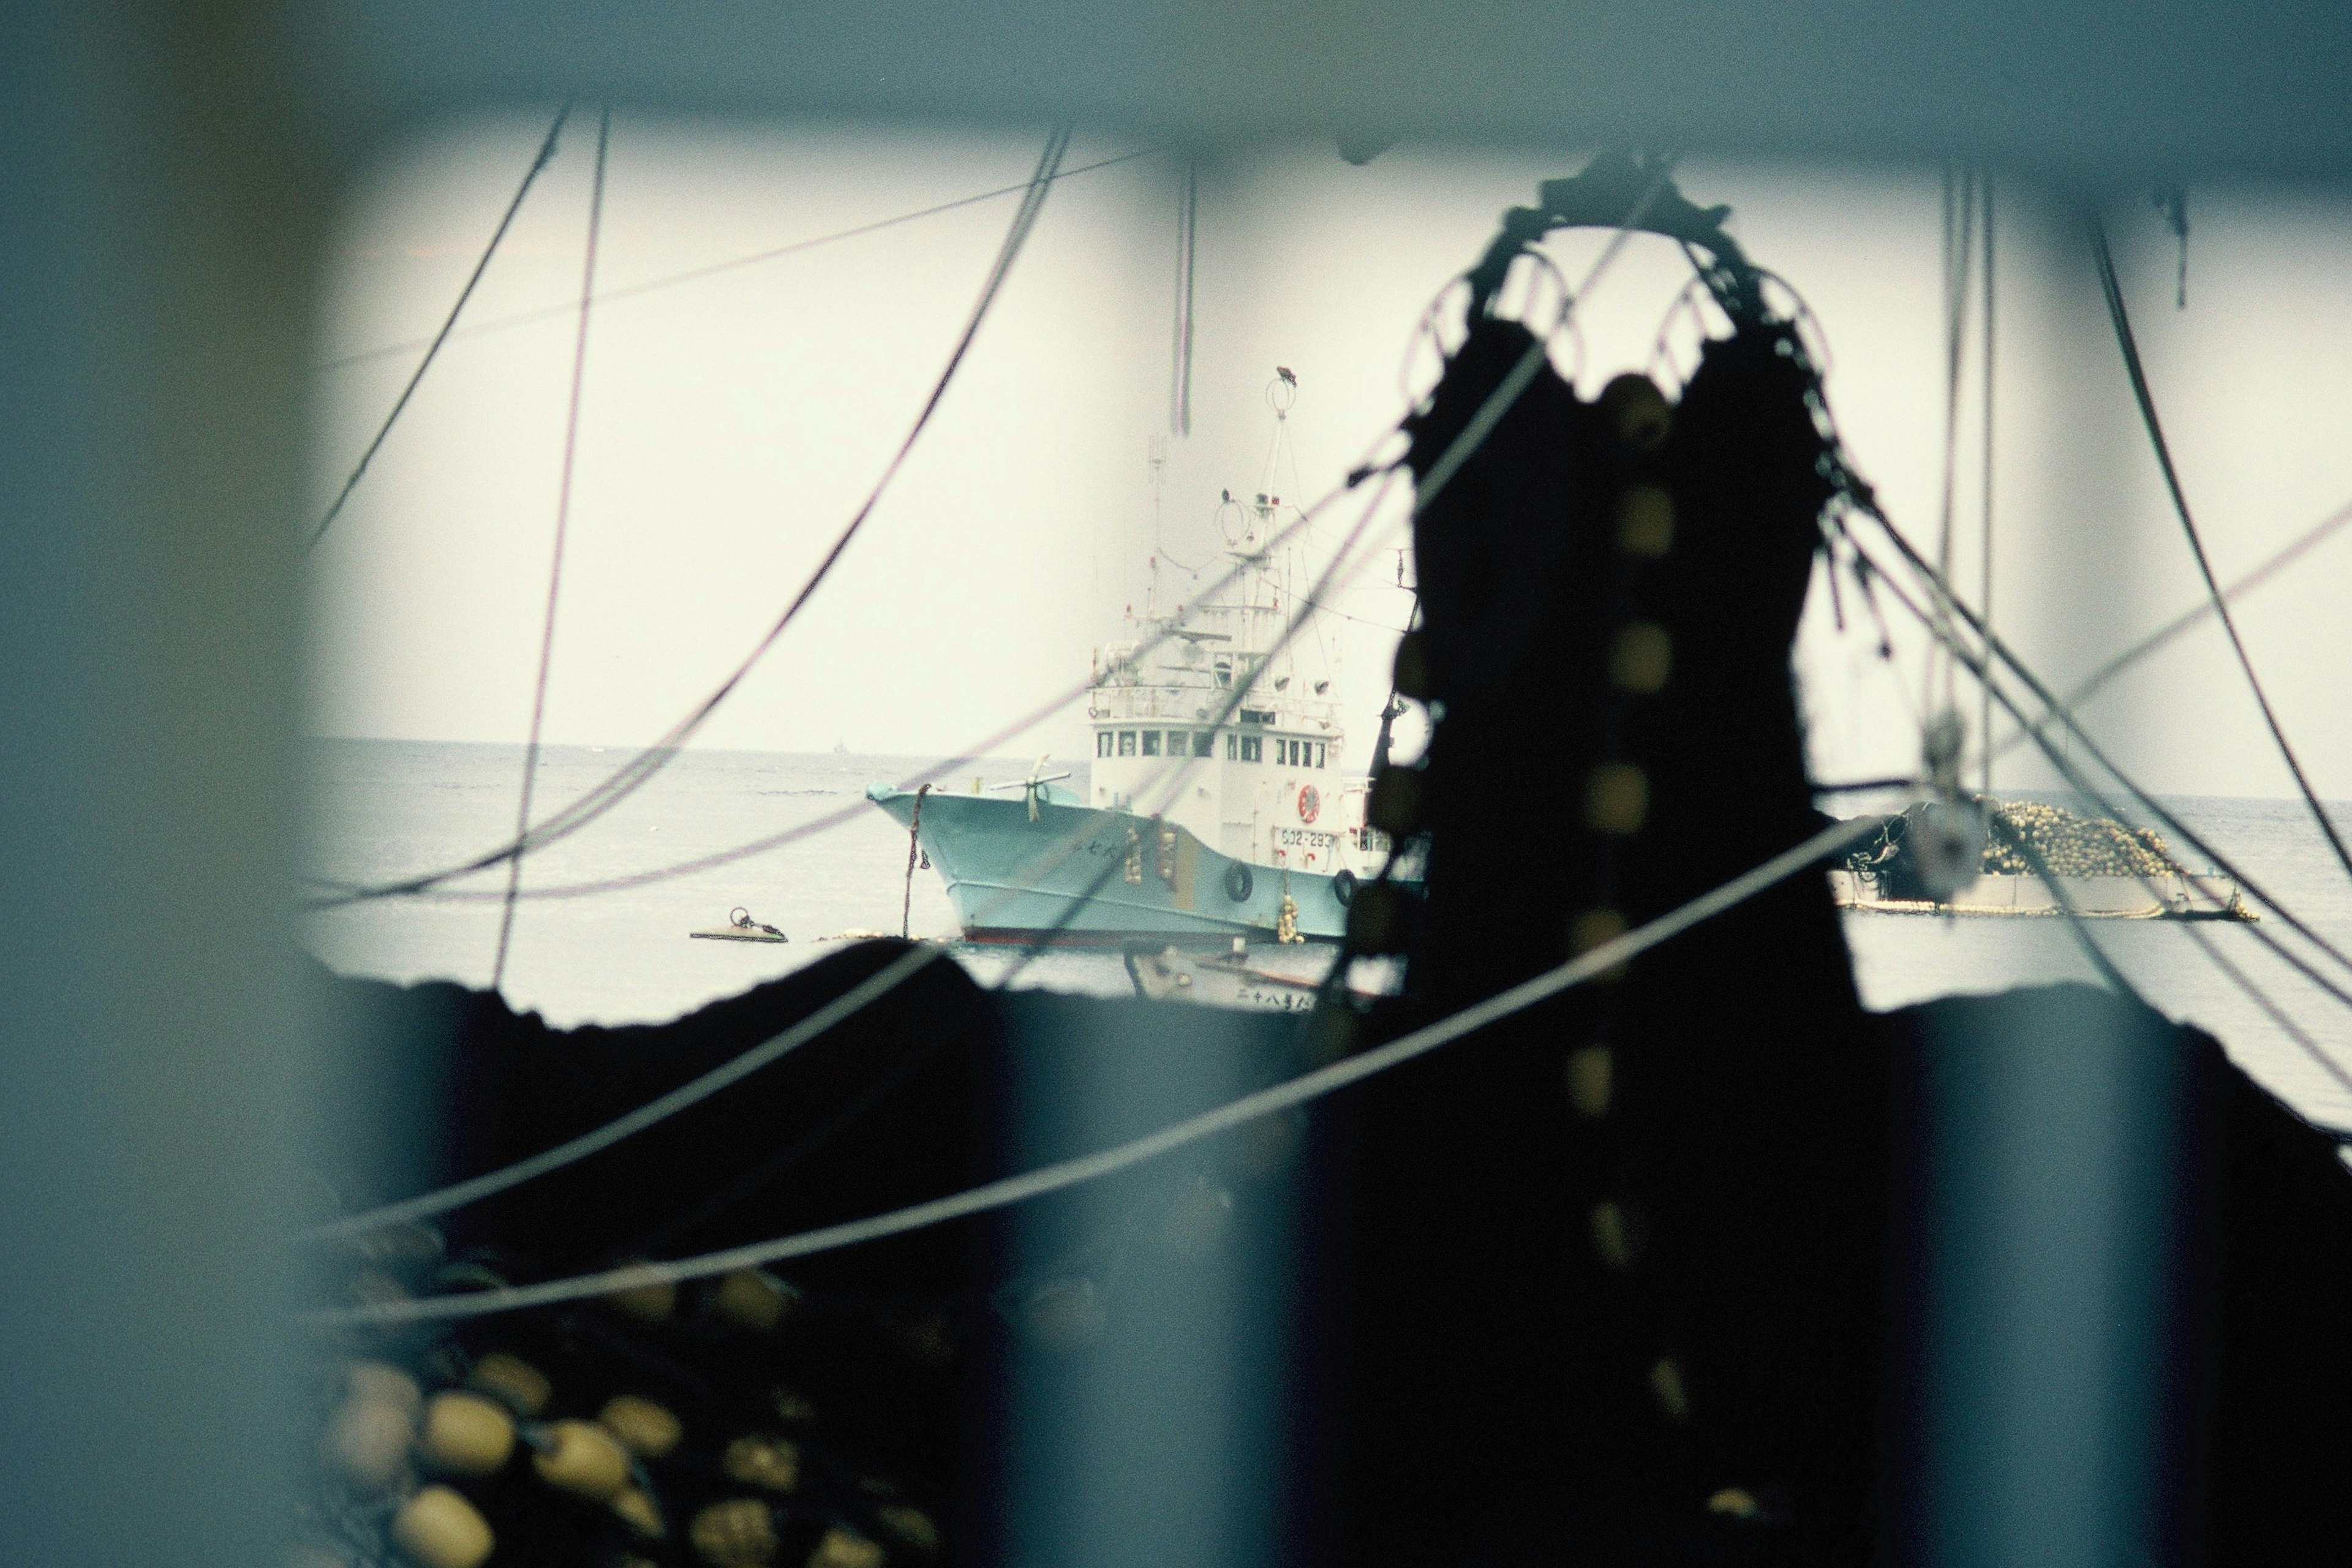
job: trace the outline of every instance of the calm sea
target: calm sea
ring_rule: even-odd
[[[814,961],[846,934],[900,931],[902,909],[914,935],[951,938],[956,921],[935,872],[917,870],[908,897],[906,833],[862,800],[866,784],[905,780],[935,758],[694,752],[678,754],[655,781],[591,827],[528,860],[502,989],[510,1001],[562,1025],[661,1019]],[[521,763],[520,746],[325,740],[310,744],[314,813],[309,867],[322,879],[371,883],[444,867],[511,837]],[[2210,941],[2322,1051],[2352,1064],[2352,1014],[2231,925],[2107,921],[2094,930],[2116,966],[2163,1012],[2211,1030],[2249,1070],[2315,1120],[2352,1128],[2352,1100],[2269,1015],[2199,952],[2191,930]],[[1864,998],[1880,1008],[1947,994],[2094,976],[2062,922],[1851,915],[1847,928]],[[310,916],[310,947],[337,970],[405,981],[436,976],[487,985],[496,947],[504,871],[460,883],[461,895],[383,900]],[[2352,952],[2352,888],[2299,802],[2192,797],[2167,805],[2341,950]],[[563,887],[662,868],[845,810],[840,826],[759,857],[615,892],[549,898]],[[543,751],[533,814],[541,816],[583,792],[629,754],[622,749],[557,747]],[[1111,995],[1129,991],[1117,955],[1075,952],[1041,958],[1019,982]],[[720,927],[738,905],[791,936],[785,946],[691,940],[690,931]],[[1031,764],[1008,758],[962,768],[942,788],[1022,778]],[[958,948],[958,957],[984,983],[1002,976],[1010,959],[1001,951]],[[2295,941],[2274,919],[2263,930]]]

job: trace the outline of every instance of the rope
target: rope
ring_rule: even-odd
[[[301,1239],[326,1239],[442,1213],[516,1185],[588,1156],[738,1080],[891,991],[940,951],[927,947],[892,965],[783,1034],[718,1069],[594,1131],[530,1158],[448,1188],[305,1232]],[[1369,526],[1398,470],[1391,466],[1330,563],[1285,627],[1272,651],[1276,651],[1314,616],[1320,598],[1348,563],[1349,552]],[[1496,408],[1500,387],[1445,452],[1438,468],[1452,458],[1449,477],[1495,426],[1507,407]],[[1115,866],[1110,862],[1052,929],[1032,944],[996,985],[1002,991],[1026,967],[1098,892]],[[1580,300],[1617,254],[1630,228],[1665,182],[1664,172],[1585,277],[1576,297]],[[1316,511],[1371,472],[1360,466],[1341,488],[1302,512],[1284,533],[1307,525]],[[1251,688],[1236,688],[1219,716],[1219,725],[1228,721]],[[1190,758],[1163,787],[1162,809],[1197,758]],[[1413,510],[1416,517],[1435,495],[1425,484]],[[1524,380],[1510,395],[1515,400],[1527,384]],[[1058,155],[1049,142],[1047,161]],[[907,885],[910,910],[911,864]]]
[[[1982,287],[1983,290],[1982,366],[1981,536],[1979,612],[1989,626],[1994,618],[1994,536],[1995,346],[1994,195],[1990,174],[1979,171],[1982,192]],[[1993,788],[1991,735],[1992,708],[1989,693],[1981,699],[1979,735],[1984,743],[1981,779],[1982,793],[1990,796]]]
[[[526,889],[522,898],[569,899],[624,890],[715,868],[799,842],[863,816],[867,805],[862,801],[772,835],[681,862],[597,880]],[[997,753],[1003,746],[1042,723],[1091,689],[1091,679],[1074,684],[961,753],[902,780],[897,787],[902,791],[938,781]],[[470,868],[432,878],[432,886],[415,889],[417,894],[452,902],[484,902],[502,896],[492,892],[439,889],[438,884]],[[330,884],[332,896],[310,900],[305,907],[314,910],[343,907],[378,894],[368,888]],[[1189,619],[1189,610],[1140,647],[1132,658],[1139,660],[1178,635]],[[1319,500],[1290,529],[1349,492],[1344,483]],[[1247,569],[1246,563],[1231,569],[1202,598],[1223,588]],[[1376,471],[1360,468],[1359,476]]]
[[[1189,437],[1192,424],[1191,394],[1194,334],[1194,299],[1198,190],[1197,164],[1188,160],[1179,197],[1177,275],[1174,331],[1171,356],[1172,383],[1170,423],[1172,434]]]
[[[2318,798],[2272,708],[2210,566],[2160,425],[2123,300],[2103,223],[2094,215],[2091,221],[2094,252],[2101,286],[2132,390],[2176,511],[2213,605],[2263,718],[2300,793],[2347,876],[2352,876],[2352,855]]]
[[[2136,664],[2216,613],[2210,599],[2186,611],[2103,664],[2063,698],[2063,707],[2069,711],[2077,710],[2093,696]],[[2234,601],[2261,585],[2352,521],[2352,503],[2347,503],[2222,591],[2222,600]],[[2006,736],[1997,751],[2003,755],[2033,737],[2028,730],[2021,727]],[[2048,723],[2054,715],[2045,713],[2032,727],[2037,730]]]
[[[772,248],[610,289],[595,297],[600,304],[617,301],[797,254],[1029,190],[1030,184],[1024,181]],[[572,308],[569,303],[532,309],[478,323],[450,335],[467,339],[562,315]],[[425,339],[388,345],[319,363],[313,369],[322,372],[363,363],[424,346]],[[1156,155],[1162,148],[1149,147],[1059,171],[1052,177],[1058,181]]]
[[[518,808],[516,831],[519,841],[527,834],[540,752],[575,466],[577,439],[605,181],[611,117],[608,105],[600,117],[572,373],[565,432],[557,513],[540,655]],[[520,852],[508,862],[509,875],[490,982],[492,992],[499,990],[509,947],[523,858]]]
[[[1418,485],[1409,521],[1417,521],[1496,427],[1548,361],[1548,340],[1538,336],[1471,416]],[[1662,162],[1642,195],[1627,212],[1575,289],[1566,293],[1553,333],[1567,324],[1584,297],[1622,252],[1635,227],[1670,184],[1673,160]],[[1330,564],[1308,595],[1305,606],[1290,620],[1269,653],[1279,650],[1310,617],[1349,550],[1359,540],[1385,494],[1389,479],[1385,478]],[[1029,945],[996,985],[1003,990],[1063,932],[1108,882],[1108,865],[1048,929]],[[1193,764],[1190,758],[1165,784],[1159,810],[1164,811]],[[1237,688],[1220,713],[1216,723],[1223,726],[1245,698],[1249,686]],[[1160,821],[1157,810],[1150,818],[1156,831]],[[1063,859],[1077,852],[1074,845]]]
[[[320,1327],[459,1320],[594,1297],[631,1286],[689,1280],[839,1249],[1000,1209],[1112,1174],[1253,1121],[1307,1103],[1423,1056],[1601,975],[1848,847],[1875,829],[1874,822],[1835,823],[1790,848],[1657,920],[1452,1016],[1387,1043],[1173,1123],[1131,1142],[884,1214],[772,1240],[673,1261],[647,1263],[525,1286],[365,1305],[309,1314],[305,1321]]]
[[[2188,925],[2183,928],[2214,965],[2264,1012],[2323,1072],[2352,1092],[2352,1076],[2302,1029],[2293,1024],[2254,981],[2231,963],[2199,929]],[[2109,818],[2121,819],[2116,805],[2090,784],[2036,725],[2028,731],[2049,761],[2083,799]],[[2258,942],[2341,1004],[2352,1008],[2352,995],[2258,927],[2249,929]],[[1987,658],[1965,648],[1958,655],[1987,690],[2022,726],[2025,721],[2021,706],[1995,679]],[[2090,936],[2070,901],[2021,837],[2018,845],[2059,900],[2079,940],[2090,947]],[[1930,615],[1889,580],[1888,588],[1923,626],[1932,626]],[[2300,931],[2291,913],[2271,900],[2224,861],[2221,866]],[[2121,978],[2100,952],[2093,958],[2113,984]],[[2137,787],[2102,756],[2099,760],[2129,790],[2138,795]],[[2182,825],[2167,817],[2167,825],[2194,841]],[[2156,887],[2142,874],[2137,879],[2153,895]],[[2034,679],[2020,667],[2017,673],[2031,685]]]
[[[2024,681],[2045,711],[2031,736],[2063,772],[2071,774],[2069,764],[2037,729],[2054,717],[2071,736],[2152,816],[2273,911],[2304,939],[2350,972],[2352,959],[2273,897],[2116,765],[2049,689],[1981,619],[1969,610],[1944,579],[1884,512],[1872,491],[1850,464],[1824,397],[1815,403],[1816,416],[1831,447],[1826,459],[1828,475],[1851,509],[1871,519],[1906,562],[1938,595],[1942,605],[1966,624],[1987,652],[1982,661],[1971,667],[1983,672],[1996,658]],[[2352,1006],[2352,997],[2326,980],[2267,933],[2257,931],[2258,939],[2322,987]],[[1866,598],[1872,574],[1899,595],[1899,591],[1847,531],[1846,536]],[[1906,607],[1931,626],[1927,612],[1905,599]],[[2024,717],[2014,706],[2005,704],[2022,725]]]
[[[301,1235],[300,1240],[329,1239],[443,1213],[502,1191],[589,1156],[721,1089],[830,1028],[896,988],[943,950],[927,946],[896,963],[770,1041],[685,1086],[595,1130],[514,1164],[436,1192],[337,1221]],[[1293,620],[1293,627],[1313,612],[1312,598]],[[922,796],[930,787],[928,782],[918,788],[917,822]],[[910,847],[909,900],[913,851]]]
[[[559,113],[442,326],[429,340],[398,345],[378,353],[389,353],[424,345],[425,352],[392,408],[310,539],[305,553],[315,551],[329,531],[455,327],[459,317],[499,246],[534,181],[553,155],[561,131],[571,110],[568,101]]]
[[[543,847],[588,825],[663,767],[680,742],[719,705],[777,637],[815,584],[813,579],[768,636],[722,687],[694,713],[600,784],[542,823],[527,837],[457,866],[379,885],[345,885],[307,905],[313,910],[339,908],[362,901],[424,893],[453,879],[494,868],[523,849]],[[782,847],[850,819],[858,810],[852,807],[814,823],[667,868],[554,889],[533,889],[533,897],[578,897],[619,890],[710,868]],[[1422,484],[1415,512],[1431,502],[1533,378],[1543,359],[1541,342],[1534,345],[1474,417]],[[1620,252],[1633,229],[1669,184],[1670,163],[1662,168],[1586,275],[1582,287],[1588,289]],[[923,414],[927,420],[992,296],[992,289],[1027,228],[1017,216],[1003,255],[959,349]],[[1367,463],[1351,471],[1348,481],[1327,494],[1283,531],[1296,529],[1374,469]],[[1002,735],[1000,741],[1040,721],[1088,688],[1084,683]],[[820,577],[879,497],[880,485],[818,573]],[[901,459],[922,426],[920,419],[900,453]],[[1049,177],[1034,185],[1039,204]],[[1041,160],[1040,171],[1046,171],[1055,144],[1048,142],[1049,160]],[[481,895],[443,894],[463,901]],[[1219,582],[1221,586],[1238,574],[1238,567]],[[1034,210],[1024,204],[1024,214],[1034,222]],[[1563,310],[1563,321],[1573,308],[1573,300]]]
[[[1949,579],[1955,542],[1955,505],[1963,342],[1968,311],[1967,283],[1974,219],[1974,184],[1968,173],[1957,171],[1948,163],[1943,171],[1942,244],[1947,379],[1943,463],[1937,552],[1938,571]],[[1920,706],[1934,713],[1938,665],[1943,677],[1945,710],[1953,709],[1955,668],[1949,658],[1930,658]],[[1935,629],[1939,648],[1949,642],[1949,620],[1940,620]]]
[[[696,1079],[597,1128],[509,1165],[427,1194],[324,1224],[296,1235],[300,1242],[333,1240],[434,1216],[497,1194],[594,1154],[724,1089],[823,1034],[943,955],[940,948],[927,945],[906,954],[776,1036]]]
[[[501,865],[527,850],[547,847],[589,825],[650,780],[733,692],[796,618],[870,517],[942,401],[1035,222],[1070,137],[1068,127],[1051,132],[1024,200],[1007,234],[966,325],[910,429],[856,513],[772,626],[726,679],[659,740],[646,747],[593,788],[512,842],[455,867],[389,883],[350,889],[327,901],[329,906],[415,893],[451,879]]]
[[[2352,960],[2123,772],[2057,702],[2046,687],[2007,646],[1975,619],[1890,521],[1873,509],[1865,510],[1907,563],[1935,590],[1950,599],[1954,612],[1977,633],[1981,643],[2032,691],[2036,700],[2058,717],[2075,743],[2126,790],[2145,811],[2273,912],[2295,932],[2350,972]],[[2258,926],[2249,927],[2255,939],[2349,1008],[2352,994],[2326,977]],[[2102,795],[2081,778],[2062,748],[2037,731],[2032,737],[2054,767],[2083,795],[2114,815]],[[1928,625],[1930,613],[1912,602],[1881,569],[1877,577],[1916,618]],[[1968,662],[1979,679],[1990,679],[1990,658],[1970,655]],[[2018,722],[2025,722],[2021,707],[1996,686],[1997,698]],[[1857,555],[1869,559],[1856,543]]]

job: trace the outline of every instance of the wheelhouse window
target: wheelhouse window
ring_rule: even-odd
[[[1141,731],[1141,754],[1145,756],[1156,756],[1160,754],[1160,745],[1161,736],[1159,731],[1152,730]]]
[[[1136,755],[1136,732],[1131,731],[1118,731],[1118,753],[1120,757]]]
[[[1181,757],[1187,755],[1190,748],[1190,736],[1188,731],[1170,730],[1166,736],[1167,754],[1172,757]]]
[[[1314,746],[1314,767],[1319,770],[1326,767],[1327,751],[1327,742],[1317,742]]]
[[[1196,731],[1193,736],[1193,755],[1202,758],[1213,758],[1214,751],[1215,731]]]
[[[1255,763],[1262,760],[1262,741],[1260,737],[1251,735],[1240,736],[1240,760],[1246,763]]]
[[[1108,731],[1097,731],[1097,757],[1106,757],[1112,754],[1114,741],[1114,732]]]
[[[1234,760],[1237,755],[1237,736],[1229,731],[1225,735],[1225,760]]]

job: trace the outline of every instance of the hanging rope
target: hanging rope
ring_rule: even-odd
[[[317,1325],[384,1324],[470,1318],[592,1297],[657,1282],[679,1282],[838,1249],[1003,1208],[1111,1174],[1254,1121],[1316,1100],[1444,1047],[1626,964],[1642,954],[1842,852],[1878,829],[1874,819],[1833,824],[1788,850],[1655,920],[1497,994],[1399,1038],[1174,1123],[1134,1141],[886,1214],[758,1244],[669,1262],[635,1263],[618,1269],[530,1285],[379,1303],[310,1314],[303,1321]]]
[[[1955,653],[2037,745],[2068,784],[2101,815],[2120,822],[2121,807],[2085,780],[2061,746],[2042,732],[2042,723],[2028,724],[2021,706],[1994,678],[1991,664],[1996,656],[2031,689],[2042,691],[2041,683],[1998,639],[1984,636],[1979,642],[1990,652],[1956,643]],[[2270,908],[2307,940],[2342,963],[2347,960],[2161,806],[2083,736],[2085,750],[2158,819]],[[2352,1074],[2291,1021],[2251,978],[2229,962],[2202,932],[2191,926],[2184,928],[2203,952],[2329,1077],[2352,1090]],[[2259,926],[2243,927],[2257,942],[2340,1005],[2352,1008],[2352,994]],[[1948,587],[1939,582],[1887,520],[1874,512],[1870,514],[1936,594],[1948,595]],[[1922,626],[1933,627],[1933,616],[1881,573],[1881,582]],[[2102,953],[2095,962],[2112,978],[2118,978]],[[2035,859],[2035,869],[2048,880],[2048,871]],[[2153,895],[2156,887],[2144,876],[2139,879]],[[1966,619],[1968,611],[1955,603],[1958,615]],[[2087,943],[2087,931],[2078,934]]]
[[[818,248],[1027,191],[1030,184],[1026,180],[768,249],[608,289],[595,298],[598,305],[619,301]],[[567,302],[524,310],[472,324],[449,335],[461,341],[564,315],[574,308]],[[428,340],[418,338],[317,363],[313,368],[320,372],[344,368],[425,347]],[[1060,181],[1153,156],[1164,150],[1155,145],[1057,171],[1054,178]]]
[[[699,873],[801,842],[865,816],[871,807],[863,799],[777,833],[683,861],[601,879],[527,889],[520,896],[526,899],[568,899],[604,895]],[[1003,753],[1003,748],[1083,697],[1095,684],[1090,677],[1067,687],[966,750],[900,781],[896,787],[902,792],[961,773],[971,764]],[[320,882],[330,890],[304,906],[314,910],[341,908],[379,895],[376,889]],[[454,902],[481,902],[503,898],[499,892],[448,889],[437,885],[415,889],[415,895]],[[1192,612],[1188,607],[1129,656],[1138,661],[1178,637]],[[1344,482],[1326,494],[1276,538],[1278,544],[1308,520],[1351,492]],[[1195,605],[1217,594],[1250,568],[1246,563],[1234,567],[1195,600]],[[1350,476],[1358,479],[1380,471],[1366,464]]]
[[[1937,553],[1938,570],[1949,580],[1956,538],[1955,493],[1958,458],[1958,431],[1963,350],[1968,312],[1968,279],[1973,236],[1974,186],[1970,174],[1948,163],[1943,171],[1942,250],[1945,315],[1946,384],[1945,435]],[[1938,713],[1937,686],[1939,674],[1943,689],[1940,712],[1952,711],[1957,692],[1955,666],[1944,651],[1950,639],[1950,623],[1947,617],[1937,622],[1935,647],[1931,649],[1921,702],[1922,710],[1931,716]]]
[[[2214,615],[2216,607],[2210,599],[2183,613],[2099,666],[2063,697],[2062,705],[2069,712],[2078,711],[2089,699],[2135,665]],[[2352,521],[2352,503],[2336,510],[2265,562],[2224,588],[2222,599],[2232,603],[2259,587]],[[2032,738],[2026,729],[2013,729],[1996,750],[2003,755]],[[2035,730],[2045,731],[2053,717],[2048,714],[2035,723]]]
[[[452,331],[536,178],[553,155],[561,132],[571,110],[568,101],[559,113],[438,332],[423,343],[426,351],[386,417],[311,536],[305,552],[314,552],[336,519]],[[381,353],[417,346],[412,342]]]
[[[509,843],[454,867],[384,884],[349,889],[324,902],[332,905],[416,893],[448,880],[497,867],[524,852],[555,843],[593,822],[657,774],[750,674],[804,607],[871,516],[940,405],[1035,222],[1069,141],[1070,128],[1062,126],[1050,135],[1024,203],[1015,216],[964,328],[915,421],[856,513],[769,629],[723,681],[672,728],[579,797]]]
[[[602,1151],[732,1084],[882,998],[944,951],[926,943],[771,1040],[613,1121],[520,1162],[443,1189],[320,1226],[296,1237],[302,1241],[332,1239],[445,1213],[520,1184]],[[1118,858],[1107,858],[1102,870],[1056,926],[1032,944],[996,986],[1003,990],[1122,866]],[[1376,511],[1397,471],[1389,469],[1349,538],[1359,537]],[[1316,592],[1312,590],[1283,632],[1286,638],[1314,614]],[[1318,592],[1339,576],[1346,558],[1344,552],[1327,571]],[[1248,689],[1235,691],[1217,722],[1226,722]],[[1171,799],[1192,763],[1190,760],[1167,784],[1166,795]],[[1065,860],[1088,841],[1082,837],[1065,854]],[[1156,835],[1160,820],[1155,815],[1150,823]],[[928,784],[918,791],[919,809]]]
[[[1548,362],[1548,339],[1537,336],[1422,479],[1415,493],[1411,517],[1417,521],[1493,432]],[[1568,324],[1583,298],[1622,253],[1632,234],[1671,186],[1672,160],[1661,160],[1576,289],[1567,293],[1553,334]],[[1309,621],[1374,515],[1398,469],[1390,468],[1347,536],[1340,549],[1267,653],[1278,652]],[[1030,942],[995,986],[1004,988],[1043,953],[1108,883],[1108,864],[1050,926]],[[1172,772],[1150,816],[1154,830],[1195,763],[1192,759]],[[1238,685],[1213,720],[1218,727],[1227,723],[1249,691],[1248,682]],[[1351,483],[1367,473],[1360,468],[1349,477]],[[1077,851],[1075,845],[1063,856],[1065,861]]]
[[[1178,205],[1177,267],[1174,328],[1171,358],[1171,392],[1170,428],[1176,436],[1188,437],[1192,426],[1190,400],[1194,338],[1194,290],[1198,190],[1197,164],[1188,160],[1184,168]]]
[[[2348,878],[2352,876],[2352,855],[2321,803],[2273,709],[2209,562],[2158,419],[2120,289],[2104,225],[2094,214],[2091,222],[2095,258],[2112,323],[2138,410],[2174,506],[2210,598],[2271,734],[2302,796]]]
[[[517,837],[520,841],[528,832],[549,680],[575,464],[577,440],[609,145],[610,111],[607,106],[600,115],[575,345],[575,357],[568,405],[556,521],[540,652],[517,816]],[[509,952],[523,860],[520,852],[508,862],[509,875],[490,984],[491,991],[499,989]]]
[[[312,1227],[293,1238],[304,1242],[336,1239],[441,1215],[507,1190],[593,1155],[724,1089],[821,1035],[943,955],[944,949],[928,944],[906,954],[776,1036],[706,1073],[613,1121],[521,1161],[439,1190]]]
[[[2041,733],[2039,727],[2054,718],[2063,725],[2065,738],[2080,748],[2105,774],[2115,779],[2144,812],[2274,913],[2297,934],[2351,973],[2352,957],[2299,916],[2121,769],[2063,708],[2048,686],[1998,637],[1992,634],[1950,591],[1933,566],[1874,504],[1864,506],[1856,499],[1857,509],[1871,519],[1906,563],[1942,599],[1990,654],[1983,666],[1972,666],[1981,679],[1994,659],[2011,672],[2045,710],[2042,719],[2032,729],[2032,738],[2056,769],[2089,799],[2099,799],[2074,770],[2066,747]],[[2321,975],[2258,926],[2246,927],[2255,939],[2350,1007],[2352,994]],[[1874,561],[1876,580],[1925,625],[1933,625],[1932,612],[1913,603]],[[1997,700],[2021,725],[2027,722],[2020,706],[1997,691]],[[1870,559],[1856,542],[1857,555]]]
[[[2019,705],[1997,689],[1995,697],[2063,774],[2095,799],[2074,771],[2066,746],[2075,744],[2134,798],[2139,808],[2273,912],[2301,938],[2350,973],[2352,957],[2269,892],[2116,765],[2041,679],[1956,595],[1949,584],[1889,519],[1870,486],[1853,467],[1816,374],[1811,401],[1817,425],[1827,441],[1826,473],[1850,511],[1869,519],[1938,600],[1937,612],[1912,604],[1848,529],[1840,530],[1860,584],[1876,615],[1873,580],[1892,592],[1924,626],[1935,626],[1938,615],[1958,619],[1974,639],[1978,654],[1955,638],[1954,655],[1969,662],[1979,679],[1988,679],[1995,660],[2013,673],[2044,710],[2040,719],[2028,722]],[[2339,1002],[2352,1007],[2352,993],[2335,984],[2260,926],[2248,926],[2255,940]],[[2333,521],[2284,553],[2296,554],[2334,525]],[[2063,729],[2055,744],[2041,730],[2054,720]]]
[[[1979,612],[1988,626],[1994,625],[1994,488],[1996,327],[1994,222],[1994,194],[1990,174],[1979,173],[1982,193],[1982,288],[1983,293],[1981,417],[1982,437]],[[1980,688],[1981,792],[1990,797],[1993,789],[1992,705],[1990,692]]]

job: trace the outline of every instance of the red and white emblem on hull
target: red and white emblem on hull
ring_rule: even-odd
[[[1313,823],[1319,813],[1319,795],[1313,784],[1307,784],[1300,787],[1297,804],[1297,813],[1300,820],[1305,823]]]

